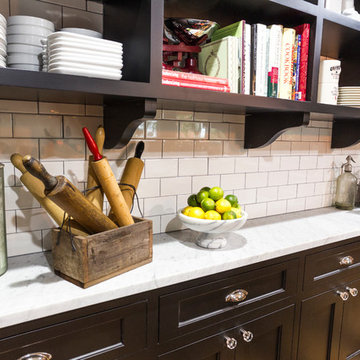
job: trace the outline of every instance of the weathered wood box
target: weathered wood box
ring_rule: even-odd
[[[153,243],[152,226],[152,221],[134,217],[135,224],[96,234],[85,237],[81,236],[72,236],[68,233],[59,229],[54,229],[52,236],[52,245],[53,265],[56,274],[73,283],[81,287],[86,288],[103,281],[148,263],[152,261],[152,247]]]

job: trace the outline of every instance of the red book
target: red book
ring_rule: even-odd
[[[188,81],[197,81],[199,82],[215,84],[228,86],[228,79],[219,78],[198,74],[182,72],[163,69],[162,72],[163,77],[176,79],[180,80],[180,79]]]
[[[198,89],[202,89],[215,91],[226,92],[230,92],[230,87],[225,85],[214,84],[196,81],[182,80],[178,80],[170,78],[164,77],[162,79],[162,84],[165,85],[180,87],[185,87]]]
[[[310,34],[310,24],[303,24],[296,27],[295,28],[297,34],[301,35],[301,41],[300,62],[299,81],[299,85],[298,94],[299,96],[298,101],[306,101],[306,89],[307,83],[308,61],[309,46]]]

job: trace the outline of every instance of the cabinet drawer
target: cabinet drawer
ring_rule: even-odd
[[[318,288],[319,286],[331,288],[339,285],[339,280],[343,280],[346,281],[360,274],[360,242],[350,244],[337,247],[329,250],[323,251],[307,256],[305,263],[304,286],[304,290],[314,287]]]
[[[50,326],[4,339],[0,341],[0,360],[16,359],[25,354],[37,352],[46,352],[51,354],[55,360],[83,359],[110,360],[119,359],[126,355],[136,352],[145,348],[146,344],[146,326],[147,302],[144,301],[127,306],[121,307],[84,317]]]
[[[245,273],[228,278],[169,294],[160,297],[160,341],[164,341],[213,324],[220,321],[239,315],[243,312],[289,297],[295,293],[297,284],[298,260],[296,259],[290,261]],[[226,301],[227,296],[237,290],[245,290],[246,298],[237,302],[232,302]]]

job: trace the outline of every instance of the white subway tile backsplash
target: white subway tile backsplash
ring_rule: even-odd
[[[259,160],[259,171],[276,171],[280,169],[280,158],[278,157],[260,157]]]
[[[17,232],[23,232],[55,228],[56,224],[51,218],[45,210],[41,208],[34,208],[36,209],[18,210],[16,212],[16,222]]]
[[[260,148],[254,149],[248,149],[248,156],[251,157],[269,156],[271,155],[270,150],[271,152],[271,145],[268,145],[268,146]]]
[[[202,188],[207,186],[211,188],[215,186],[219,186],[220,182],[220,175],[210,175],[206,176],[194,176],[192,179],[192,193],[197,193]]]
[[[309,142],[305,142],[301,141],[303,142],[292,142],[291,145],[291,154],[294,155],[308,155],[309,153],[310,148],[310,144]]]
[[[12,164],[12,163],[7,162],[3,162],[4,168],[4,183],[5,187],[8,186],[15,186],[16,182],[15,172],[15,168]],[[17,175],[20,176],[21,174]]]
[[[163,157],[166,158],[181,158],[192,157],[194,153],[194,142],[191,140],[163,140]]]
[[[300,161],[300,169],[316,169],[317,165],[317,157],[313,156],[301,156]]]
[[[10,211],[5,211],[6,230],[7,234],[15,233],[16,231],[16,211],[12,210]]]
[[[263,187],[267,186],[268,178],[268,173],[264,172],[260,173],[252,173],[246,174],[245,187],[248,188],[254,188]]]
[[[273,171],[271,172],[269,172],[269,176],[268,183],[269,186],[282,185],[288,184],[289,171]]]
[[[265,203],[260,203],[256,204],[250,204],[245,206],[245,210],[248,214],[250,219],[267,216],[266,215],[267,211],[267,204]]]
[[[299,169],[299,163],[300,159],[299,156],[285,156],[280,158],[280,170],[295,170]]]
[[[163,119],[172,120],[177,120],[190,121],[194,120],[194,113],[190,111],[186,111],[168,110],[163,110],[162,113],[162,117]]]
[[[241,189],[239,190],[235,190],[234,193],[238,198],[238,201],[240,205],[251,204],[256,202],[256,189]]]
[[[37,102],[29,101],[25,101],[5,100],[0,100],[0,112],[11,113],[21,113],[36,114],[38,111],[38,106]]]
[[[306,170],[292,170],[294,171],[289,171],[289,176],[288,183],[291,184],[297,184],[306,183],[307,174]]]
[[[98,32],[103,33],[103,18],[101,14],[94,13],[85,11],[78,9],[71,9],[63,6],[63,27],[79,27],[97,31]]]
[[[88,161],[68,161],[64,163],[64,168],[65,174],[64,174],[69,180],[75,184],[79,183],[80,182],[86,182],[87,180],[88,166]]]
[[[323,170],[321,169],[317,169],[315,170],[307,170],[307,182],[319,182],[323,181]]]
[[[157,234],[161,232],[161,216],[151,216],[153,217],[147,216],[146,219],[152,221],[152,224],[153,234]]]
[[[225,174],[234,173],[235,165],[235,159],[233,158],[210,158],[209,161],[209,175],[216,174]]]
[[[40,139],[40,159],[63,159],[65,160],[70,159],[85,159],[85,140],[75,139]]]
[[[88,116],[92,116],[103,117],[103,106],[97,105],[85,105],[85,115]]]
[[[245,174],[229,174],[227,175],[221,175],[221,181],[220,186],[225,190],[231,190],[244,188],[245,184]]]
[[[287,200],[287,212],[294,212],[301,211],[305,210],[305,198],[296,198],[298,199],[293,199]]]
[[[224,113],[223,116],[223,121],[226,123],[239,123],[244,124],[245,122],[245,115],[233,114],[228,114]]]
[[[314,194],[315,189],[315,185],[313,184],[299,184],[298,187],[297,193],[297,197],[306,197],[313,196]]]
[[[84,137],[82,130],[83,127],[87,127],[94,139],[95,138],[95,134],[98,127],[103,125],[102,117],[77,116],[64,116],[64,138],[78,138],[83,139]]]
[[[298,128],[292,128],[287,130],[281,135],[281,139],[284,141],[301,141],[301,127],[296,127]]]
[[[322,195],[318,195],[316,196],[307,197],[306,199],[305,206],[306,211],[307,210],[313,209],[317,208],[322,207],[322,203],[323,199]]]
[[[21,140],[13,138],[0,138],[0,161],[9,161],[12,154],[15,153],[19,153],[23,156],[29,154],[37,158],[39,157],[39,148],[37,139],[21,139]]]
[[[137,194],[139,198],[144,198],[160,196],[160,179],[155,178],[153,179],[141,179],[138,186],[137,190]]]
[[[200,122],[180,122],[180,130],[179,135],[180,139],[208,139],[209,136],[208,131],[209,133],[209,128],[208,123]],[[176,122],[172,122],[170,123],[174,123]]]
[[[278,199],[278,187],[267,187],[263,188],[258,188],[257,191],[257,201],[258,203],[265,202],[270,202],[274,201]]]
[[[224,141],[224,146],[223,155],[226,156],[246,156],[247,152],[246,148],[245,150],[244,147],[244,142],[242,141],[237,141],[231,140],[229,141]]]
[[[315,194],[322,195],[331,194],[333,186],[332,187],[332,182],[328,182],[330,181],[326,182],[319,182],[315,184]]]
[[[178,160],[176,159],[147,159],[149,160],[145,160],[145,177],[148,178],[156,178],[169,177],[173,177],[178,175]]]
[[[229,139],[232,140],[244,140],[244,124],[230,124],[229,129]]]
[[[148,198],[144,199],[144,216],[155,216],[160,215],[175,214],[177,209],[176,208],[176,196],[168,196],[164,197]]]
[[[322,141],[327,142],[331,142],[331,133],[332,133],[331,129],[320,129],[319,132],[319,141],[322,142]]]
[[[43,2],[66,6],[85,10],[86,8],[86,0],[42,0]]]
[[[27,209],[36,208],[40,206],[36,199],[32,195],[30,192],[23,187],[5,187],[5,209],[8,210]]]
[[[14,114],[13,119],[14,137],[21,138],[58,138],[62,137],[62,117],[60,116],[18,114]]]
[[[208,159],[206,158],[191,158],[189,159],[179,159],[179,176],[188,176],[203,175],[207,175],[208,173]]]
[[[301,140],[305,142],[313,142],[318,141],[319,135],[319,130],[318,128],[310,127],[302,127]]]
[[[163,232],[170,232],[187,229],[186,228],[176,214],[172,214],[168,215],[162,215],[161,218],[161,227],[160,231]]]
[[[258,172],[259,170],[259,158],[255,157],[241,157],[235,159],[235,172],[238,173],[243,173]]]
[[[41,231],[34,231],[32,232],[25,232],[13,234],[8,234],[7,239],[7,249],[9,257],[40,252],[42,252],[42,240]]]
[[[278,198],[279,200],[295,198],[297,193],[297,185],[287,185],[283,186],[279,186],[278,193]]]
[[[12,115],[3,113],[4,114],[0,114],[0,137],[5,137],[3,138],[12,137],[13,133],[12,126]]]
[[[223,120],[223,114],[219,113],[215,113],[199,112],[195,112],[194,115],[194,120],[196,121],[200,121],[205,122],[203,121],[210,122],[222,122]]]
[[[146,121],[146,129],[145,133],[147,139],[177,139],[178,137],[178,122],[171,121],[157,120],[149,120],[151,121]]]
[[[172,178],[165,178],[161,179],[161,196],[175,195],[182,194],[190,194],[192,189],[192,181],[191,177],[176,177]]]
[[[330,155],[331,156],[322,156],[317,158],[317,168],[321,169],[332,168],[334,165],[334,157]]]
[[[267,203],[267,216],[271,216],[281,214],[286,212],[287,204],[286,200],[281,200],[283,201],[272,201]]]
[[[210,123],[210,140],[225,140],[229,139],[229,124],[223,123]]]
[[[289,155],[291,150],[291,142],[289,141],[276,141],[270,145],[270,152],[272,156],[280,156]]]
[[[72,115],[85,115],[85,105],[83,104],[73,104],[59,103],[55,103],[39,102],[39,113],[42,114],[51,114]]]
[[[221,141],[216,141],[197,140],[195,141],[194,156],[197,157],[219,157],[223,155],[223,142]]]

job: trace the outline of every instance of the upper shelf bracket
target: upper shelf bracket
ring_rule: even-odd
[[[333,122],[332,137],[331,148],[343,148],[351,146],[356,144],[360,142],[360,119],[346,119],[334,118]]]
[[[246,116],[245,121],[245,140],[244,147],[249,149],[254,148],[265,147],[273,142],[285,131],[290,128],[309,124],[310,114],[302,112],[264,112],[262,113],[256,113]]]
[[[123,100],[115,99],[106,100],[104,106],[104,118],[105,140],[104,146],[106,149],[115,148],[119,149],[127,145],[138,127],[143,122],[147,119],[154,119],[156,114],[157,106],[157,101],[154,99],[140,98],[142,99],[125,99]]]

